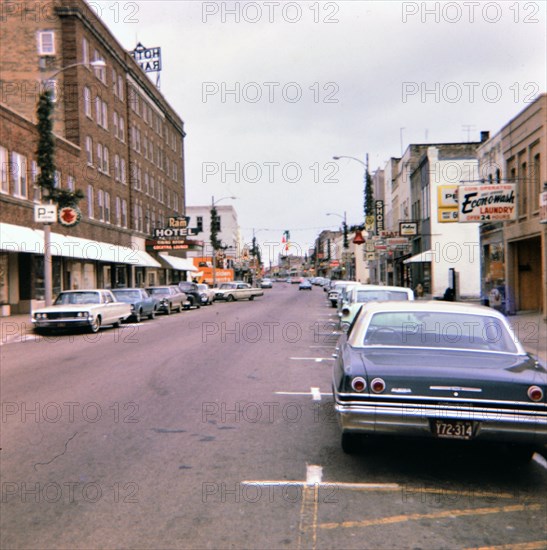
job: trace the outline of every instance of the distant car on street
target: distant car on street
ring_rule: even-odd
[[[146,290],[149,294],[159,300],[158,310],[170,315],[173,311],[177,312],[181,312],[182,310],[190,307],[190,303],[185,293],[179,290],[178,286],[168,285],[159,286],[147,287]]]
[[[112,291],[117,300],[127,303],[131,305],[131,317],[129,318],[137,322],[141,322],[142,318],[147,317],[150,319],[154,319],[159,308],[159,301],[157,297],[150,295],[144,288],[124,288],[122,289],[115,289]]]
[[[204,283],[200,284],[197,284],[198,290],[200,294],[201,305],[212,305],[215,299],[215,290]]]
[[[268,289],[273,287],[273,283],[271,279],[267,278],[264,278],[260,283],[261,288],[268,288]]]
[[[299,290],[312,290],[312,286],[311,282],[307,279],[302,279],[302,280],[299,285]]]

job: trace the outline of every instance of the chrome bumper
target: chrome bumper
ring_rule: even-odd
[[[547,444],[547,410],[530,411],[532,410],[469,406],[394,403],[384,404],[335,401],[335,408],[342,431],[369,434],[434,438],[430,423],[434,419],[472,421],[477,424],[473,440],[524,443],[543,445]]]

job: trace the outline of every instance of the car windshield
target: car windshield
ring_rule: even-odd
[[[475,314],[463,314],[451,312],[435,312],[413,311],[395,312],[378,312],[373,315],[367,328],[364,338],[364,345],[385,346],[397,346],[417,348],[445,348],[517,353],[517,349],[511,335],[501,321],[494,317]]]
[[[57,298],[54,303],[54,305],[63,305],[86,304],[100,304],[100,297],[99,293],[95,292],[67,292],[65,293],[61,293]]]
[[[139,300],[141,296],[139,291],[133,290],[118,290],[114,291],[115,297],[120,301],[126,302],[130,303],[130,302]]]
[[[197,284],[198,288],[200,291],[204,291],[208,290],[209,287],[205,284]]]
[[[383,290],[358,290],[355,298],[355,302],[364,303],[374,301],[385,301],[408,300],[409,298],[408,293],[403,291]]]
[[[235,287],[237,285],[226,283],[222,284],[221,284],[219,288],[222,289],[231,289]]]

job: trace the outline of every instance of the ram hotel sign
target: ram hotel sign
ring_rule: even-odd
[[[183,250],[187,249],[192,245],[200,245],[195,241],[189,241],[186,236],[197,234],[195,229],[188,227],[190,217],[169,217],[167,227],[163,228],[155,228],[153,231],[153,239],[146,240],[146,251]]]
[[[516,220],[517,216],[516,193],[516,185],[512,184],[492,184],[490,185],[463,185],[458,187],[458,207],[459,211],[458,218],[458,222],[492,222]]]

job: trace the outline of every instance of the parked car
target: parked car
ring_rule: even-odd
[[[148,287],[145,289],[149,294],[159,300],[159,305],[158,310],[169,315],[174,311],[181,312],[182,310],[190,307],[190,303],[185,293],[181,292],[178,288],[178,286],[168,285]]]
[[[230,302],[236,300],[247,299],[251,301],[256,297],[264,294],[262,289],[251,287],[248,283],[236,282],[226,282],[228,283],[223,283],[216,289],[215,300],[224,300]]]
[[[361,434],[445,440],[458,440],[466,444],[503,443],[508,454],[519,461],[528,461],[536,449],[544,448],[547,443],[547,367],[523,349],[503,314],[485,306],[430,301],[370,303],[362,310],[348,333],[340,336],[333,372],[333,386],[335,409],[342,432],[342,448],[346,453],[356,450],[356,438]]]
[[[129,304],[118,301],[110,290],[104,289],[91,289],[87,290],[72,290],[60,292],[52,306],[41,308],[33,311],[31,320],[34,328],[37,332],[54,329],[87,328],[93,333],[98,332],[103,325],[112,325],[118,328],[121,323],[131,315],[131,308]]]
[[[182,281],[178,283],[179,290],[186,294],[191,306],[195,306],[196,308],[200,308],[202,301],[200,292],[197,284],[192,282],[186,281]]]
[[[342,302],[339,314],[340,322],[342,328],[348,328],[363,305],[370,302],[402,300],[414,300],[414,293],[411,289],[404,287],[376,285],[355,285],[350,287],[347,293],[346,300]]]
[[[260,283],[261,288],[268,288],[268,289],[273,287],[273,283],[271,279],[267,278],[264,278]]]
[[[154,319],[159,308],[159,300],[156,296],[151,296],[144,288],[124,288],[122,289],[115,289],[112,291],[117,300],[127,303],[131,305],[131,314],[130,318],[136,322],[140,322],[144,316],[150,319]]]
[[[311,282],[307,279],[302,279],[302,280],[299,285],[299,290],[312,290],[312,286]]]
[[[331,286],[328,292],[327,298],[331,303],[332,307],[337,307],[338,303],[338,300],[340,293],[345,286],[349,284],[360,284],[355,281],[337,280],[336,281],[332,281]]]
[[[215,290],[207,285],[208,284],[202,283],[204,284],[197,284],[198,289],[200,294],[201,301],[201,305],[212,305],[214,301],[215,297]]]

